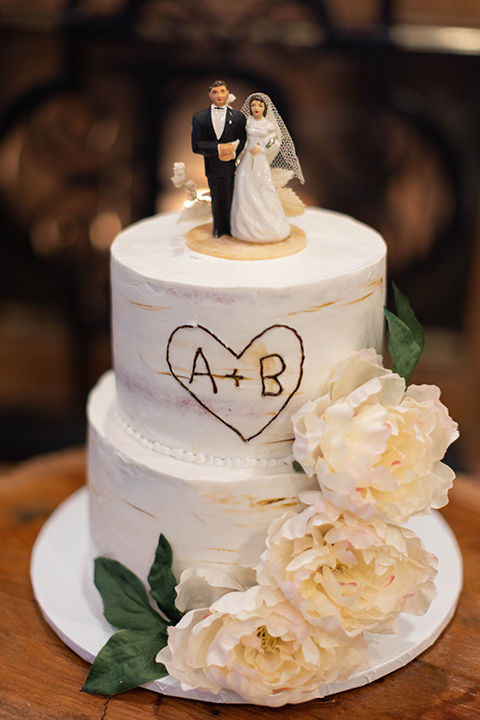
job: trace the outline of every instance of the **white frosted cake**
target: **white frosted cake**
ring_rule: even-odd
[[[425,615],[434,597],[437,560],[405,522],[446,504],[454,473],[440,460],[458,433],[435,387],[407,385],[424,343],[423,333],[406,299],[395,289],[396,316],[386,310],[394,371],[382,367],[385,283],[385,243],[374,230],[337,213],[309,209],[296,223],[292,255],[284,244],[285,257],[245,260],[241,247],[238,259],[215,257],[187,244],[191,234],[212,236],[204,227],[200,233],[166,213],[123,230],[112,246],[112,286],[114,370],[102,378],[89,399],[89,493],[92,536],[99,556],[95,561],[95,583],[103,598],[105,619],[119,629],[97,654],[84,687],[87,692],[111,694],[151,682],[161,692],[221,702],[245,702],[275,706],[318,698],[361,672],[369,679],[369,636],[399,633],[399,614]]]
[[[380,235],[365,226],[340,214],[311,209],[296,222],[309,238],[305,250],[285,258],[246,262],[221,259],[190,251],[185,244],[185,226],[175,214],[162,215],[136,224],[119,234],[112,247],[112,298],[114,369],[93,390],[89,403],[89,474],[92,531],[100,552],[120,561],[145,579],[161,532],[173,546],[175,574],[189,567],[218,568],[231,573],[258,558],[270,520],[298,504],[298,493],[313,485],[311,479],[292,470],[292,415],[307,401],[323,394],[335,366],[355,350],[372,347],[382,351],[385,262],[385,245]]]

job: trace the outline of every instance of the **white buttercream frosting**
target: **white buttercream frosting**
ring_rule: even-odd
[[[164,534],[174,550],[174,571],[177,577],[187,568],[212,568],[235,577],[240,566],[255,563],[264,547],[267,528],[272,520],[290,509],[300,509],[299,492],[315,487],[316,482],[286,466],[275,468],[228,468],[189,463],[156,453],[130,437],[118,423],[114,373],[109,371],[99,382],[90,395],[88,406],[89,428],[88,468],[91,526],[94,539],[101,554],[117,559],[146,581],[160,533]]]

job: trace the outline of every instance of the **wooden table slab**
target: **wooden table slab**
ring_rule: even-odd
[[[442,512],[456,534],[464,559],[464,590],[456,615],[436,644],[404,668],[367,686],[308,703],[276,709],[262,708],[245,705],[220,705],[170,698],[143,690],[134,690],[111,698],[88,695],[80,691],[89,666],[63,644],[42,618],[33,597],[29,574],[30,554],[36,536],[42,524],[58,504],[84,483],[85,454],[82,447],[32,459],[0,475],[0,720],[133,720],[204,720],[208,718],[302,720],[480,720],[480,479],[459,477],[451,494],[451,502]]]

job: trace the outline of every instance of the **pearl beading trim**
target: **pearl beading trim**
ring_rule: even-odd
[[[274,458],[270,459],[262,458],[243,458],[217,457],[200,453],[195,453],[178,448],[173,448],[158,442],[150,440],[130,426],[124,419],[117,410],[116,416],[123,430],[131,437],[143,447],[165,456],[174,458],[185,462],[194,464],[228,468],[244,468],[253,467],[261,469],[278,467],[292,465],[294,459],[293,454],[283,458]]]

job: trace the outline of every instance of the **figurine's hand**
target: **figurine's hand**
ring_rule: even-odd
[[[256,146],[249,151],[253,156],[261,152],[261,148],[258,146]]]
[[[223,143],[218,145],[219,155],[219,159],[222,161],[227,162],[234,159],[236,147],[235,143]]]

